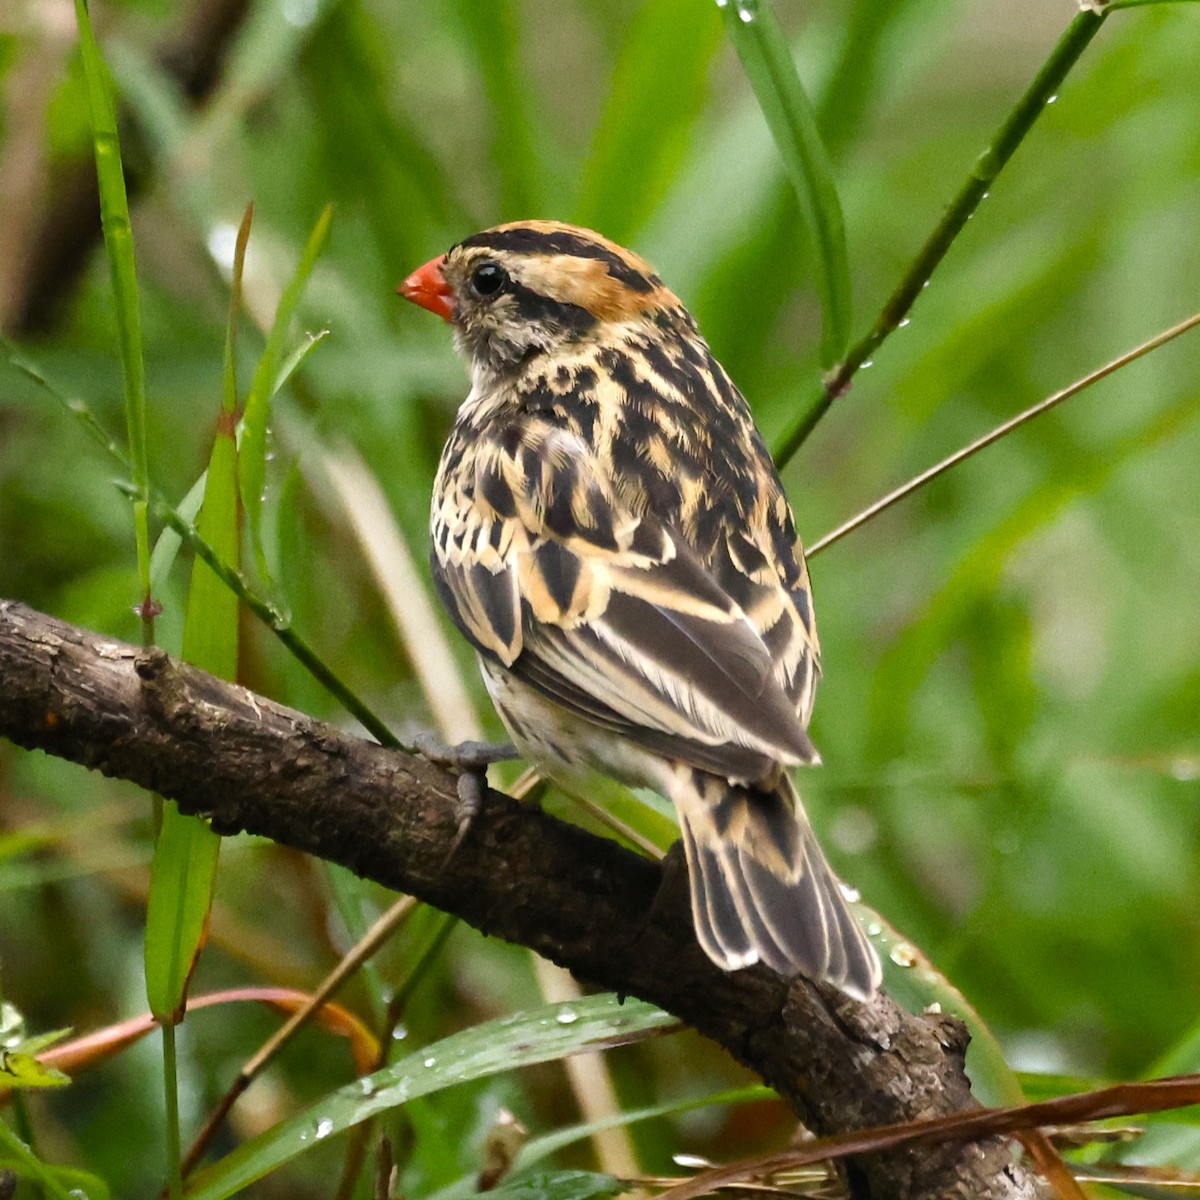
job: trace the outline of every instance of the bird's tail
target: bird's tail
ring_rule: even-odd
[[[693,914],[698,939],[709,957],[728,971],[762,961],[786,977],[800,973],[812,979],[829,982],[855,998],[868,999],[879,985],[881,973],[878,957],[861,929],[813,834],[794,784],[786,775],[774,791],[757,791],[693,769],[682,775],[674,792],[689,871]]]

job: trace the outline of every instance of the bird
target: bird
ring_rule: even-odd
[[[784,488],[746,401],[711,351],[690,312],[643,258],[594,231],[555,221],[526,219],[470,235],[411,274],[396,290],[449,323],[472,381],[441,454],[430,507],[431,565],[436,590],[454,624],[475,648],[487,690],[519,753],[552,779],[576,785],[593,770],[671,799],[678,814],[696,938],[711,960],[729,972],[761,962],[788,979],[802,975],[868,1001],[881,983],[880,962],[813,833],[791,773],[820,759],[807,731],[821,665],[809,574]]]

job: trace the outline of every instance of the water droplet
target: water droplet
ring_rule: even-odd
[[[673,1163],[681,1167],[699,1169],[701,1170],[710,1168],[713,1164],[708,1160],[701,1156],[687,1153],[677,1153],[672,1156]]]
[[[303,28],[311,24],[318,14],[318,0],[281,0],[281,11],[286,22],[294,27]]]
[[[925,1015],[940,1015],[943,1011],[941,1004],[935,1001],[926,1006],[923,1011]]]
[[[742,23],[749,24],[755,21],[757,17],[757,0],[737,0],[737,14]]]
[[[865,370],[873,366],[873,359],[866,359],[861,365],[861,369]]]
[[[845,900],[850,903],[856,903],[861,900],[861,894],[859,890],[843,882],[839,881],[839,887]]]
[[[391,1035],[393,1040],[398,1041],[403,1041],[408,1035],[408,1031],[406,1025],[400,1024],[394,1028]]]
[[[372,1076],[366,1076],[359,1079],[358,1084],[358,1089],[361,1095],[365,1097],[373,1096],[377,1090],[377,1086]]]
[[[6,1001],[0,1004],[0,1050],[9,1050],[16,1049],[26,1037],[26,1026],[23,1018],[17,1009]]]
[[[82,1189],[76,1188],[77,1189],[72,1189],[67,1193],[70,1200],[89,1200],[88,1193]]]
[[[880,922],[876,921],[872,921],[867,924],[866,931],[869,937],[877,937],[882,934],[883,928]]]
[[[990,198],[990,192],[986,191],[980,197],[981,201]]]
[[[333,1133],[334,1129],[334,1123],[332,1119],[327,1117],[323,1117],[318,1120],[315,1130],[315,1138],[318,1140],[323,1139]]]
[[[892,962],[901,967],[910,968],[916,965],[918,958],[915,948],[910,943],[902,942],[894,946],[890,951],[889,956]]]
[[[1192,759],[1180,757],[1173,760],[1170,766],[1170,773],[1177,780],[1183,782],[1193,781],[1200,778],[1200,759]]]
[[[922,289],[924,289],[928,287],[930,283],[930,282],[927,278],[922,284]]]
[[[1046,100],[1047,106],[1056,102],[1058,98],[1057,94],[1053,94]]]
[[[563,1008],[557,1014],[555,1018],[558,1024],[567,1025],[572,1024],[578,1020],[578,1015],[573,1009],[567,1008]]]
[[[993,845],[998,853],[1008,855],[1016,853],[1020,847],[1020,841],[1017,833],[1013,828],[998,830],[993,839]]]
[[[905,328],[911,324],[911,318],[907,317],[903,317],[898,323],[898,328]]]
[[[425,1058],[423,1064],[425,1068],[431,1068],[435,1066],[437,1061],[435,1056],[430,1056]]]
[[[728,6],[729,0],[716,0],[717,7],[720,9],[724,9]]]
[[[876,821],[861,805],[845,805],[835,817],[829,832],[832,840],[846,854],[857,855],[866,852],[877,840],[878,831]]]

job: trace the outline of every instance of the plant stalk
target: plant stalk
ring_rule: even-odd
[[[1108,9],[1089,9],[1080,10],[995,135],[990,144],[976,160],[972,170],[887,302],[870,331],[850,348],[840,365],[825,378],[820,394],[780,440],[774,457],[781,470],[806,440],[837,398],[846,393],[856,372],[866,364],[885,339],[897,329],[953,243],[989,191],[993,183],[1043,111],[1056,97],[1059,87],[1103,24]]]

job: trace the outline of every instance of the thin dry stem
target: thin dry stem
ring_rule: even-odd
[[[1034,419],[1140,358],[1172,341],[1200,324],[1200,313],[1196,313],[1182,322],[1159,334],[1029,408],[912,478],[813,543],[806,551],[806,557],[813,557],[940,476]]]

